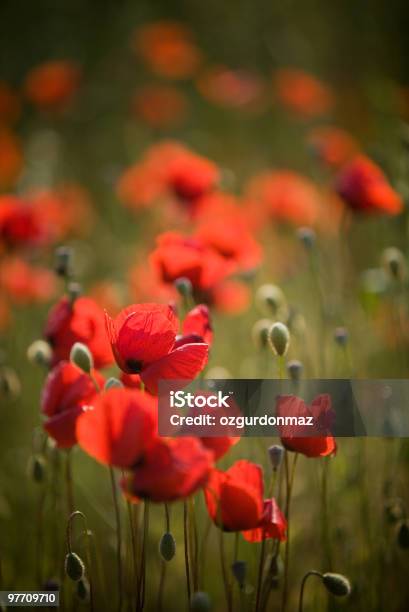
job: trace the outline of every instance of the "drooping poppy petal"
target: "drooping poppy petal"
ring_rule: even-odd
[[[102,463],[123,468],[129,468],[136,464],[153,441],[157,433],[157,403],[153,397],[140,391],[123,388],[111,388],[97,397],[92,407],[81,414],[77,422],[77,436],[79,445],[90,455]]]
[[[286,541],[287,522],[274,497],[270,499],[264,500],[264,510],[262,519],[259,526],[257,528],[242,532],[243,537],[249,542],[255,543],[260,542],[266,539],[273,539],[281,541]]]
[[[141,378],[148,390],[152,393],[157,393],[159,380],[163,379],[174,380],[193,380],[202,370],[207,362],[208,356],[208,345],[204,343],[193,343],[180,346],[145,368],[141,372]]]
[[[206,343],[211,347],[213,336],[213,331],[211,323],[209,310],[207,306],[203,304],[200,304],[188,312],[183,322],[183,336],[192,335],[200,337]]]
[[[146,451],[140,464],[136,465],[129,477],[125,478],[122,484],[124,490],[138,498],[148,499],[154,502],[168,502],[180,499],[184,499],[205,485],[209,476],[213,463],[212,453],[204,448],[197,438],[182,437],[173,439],[157,438],[156,442]]]

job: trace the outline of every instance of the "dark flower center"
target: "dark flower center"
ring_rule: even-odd
[[[127,369],[132,373],[134,374],[138,374],[141,372],[143,363],[142,362],[142,361],[132,359],[128,359],[126,362]]]

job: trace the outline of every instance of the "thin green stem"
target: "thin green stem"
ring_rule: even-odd
[[[122,556],[122,548],[121,541],[122,539],[120,510],[117,490],[114,471],[111,465],[109,469],[112,493],[115,513],[116,527],[117,555],[117,573],[118,595],[118,611],[122,610],[123,588]]]
[[[322,578],[322,574],[314,570],[311,570],[305,574],[302,580],[300,591],[299,602],[298,612],[303,612],[303,599],[306,582],[309,577],[313,575]]]

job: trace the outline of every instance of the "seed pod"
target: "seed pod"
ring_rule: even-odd
[[[192,294],[192,284],[190,280],[188,278],[184,277],[179,277],[181,278],[176,279],[174,283],[174,285],[176,289],[181,296],[185,298],[190,297]]]
[[[386,272],[392,279],[397,280],[402,280],[405,278],[407,271],[407,265],[404,254],[398,249],[394,247],[389,247],[383,251],[382,256],[382,261],[384,268]]]
[[[399,547],[403,549],[408,549],[409,547],[409,521],[403,521],[398,528],[397,539]]]
[[[104,386],[104,390],[108,390],[112,388],[123,388],[124,386],[122,382],[116,378],[112,377],[110,377],[106,382]]]
[[[205,592],[198,591],[193,594],[191,598],[190,605],[190,612],[210,612],[212,607],[211,602],[209,595]]]
[[[316,240],[316,235],[315,231],[311,228],[307,227],[302,227],[297,230],[297,237],[307,250],[311,249],[314,245]]]
[[[70,361],[80,368],[85,373],[89,374],[93,368],[94,364],[93,361],[93,357],[88,347],[84,344],[79,342],[75,342],[71,349],[70,354]]]
[[[73,251],[70,247],[62,246],[56,249],[54,269],[57,275],[67,279],[71,274],[71,268]]]
[[[29,457],[28,468],[28,473],[30,478],[35,482],[41,482],[44,480],[45,472],[45,468],[46,464],[43,456],[37,454]]]
[[[284,448],[280,445],[275,444],[277,445],[273,445],[268,448],[268,453],[273,470],[277,470],[281,464],[284,454]]]
[[[89,601],[90,597],[90,586],[88,581],[87,578],[83,577],[77,582],[77,595],[80,600],[85,602]]]
[[[261,349],[265,349],[268,345],[268,338],[269,330],[274,322],[269,319],[259,319],[254,325],[252,329],[252,338],[256,348]]]
[[[277,317],[280,314],[286,313],[287,309],[286,300],[283,291],[278,286],[270,284],[266,284],[259,287],[255,296],[256,304],[258,305],[261,312]]]
[[[48,342],[41,340],[36,340],[28,347],[27,352],[27,357],[29,362],[38,365],[48,367],[51,361],[52,354],[52,350]]]
[[[85,568],[84,564],[81,558],[77,554],[73,552],[69,552],[65,558],[65,571],[67,575],[70,579],[74,581],[78,581],[84,576]]]
[[[240,588],[243,589],[245,585],[247,573],[247,564],[245,561],[236,560],[231,567],[232,572]]]
[[[167,561],[171,561],[174,556],[175,556],[176,552],[176,544],[175,540],[173,536],[170,532],[165,532],[162,536],[159,545],[159,551],[161,556],[163,560]]]
[[[303,363],[297,360],[292,360],[287,363],[287,370],[290,377],[293,382],[297,382],[301,379],[303,368]]]
[[[275,354],[279,356],[283,356],[287,353],[290,341],[290,334],[287,326],[280,322],[275,322],[272,326],[269,331],[269,341],[272,348]]]
[[[332,594],[336,596],[348,596],[351,592],[351,586],[349,580],[344,576],[340,574],[334,573],[325,573],[322,577],[323,583],[328,591]]]

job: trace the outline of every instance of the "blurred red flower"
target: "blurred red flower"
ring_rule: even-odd
[[[49,312],[44,331],[44,336],[49,342],[53,350],[53,365],[64,359],[68,359],[72,345],[76,342],[84,343],[89,349],[93,356],[95,367],[99,369],[111,364],[114,360],[110,344],[106,334],[104,314],[101,308],[91,299],[87,297],[80,297],[71,302],[68,297],[63,296]]]
[[[176,342],[178,327],[178,320],[171,306],[149,303],[132,305],[122,310],[114,320],[106,314],[106,327],[116,361],[120,368],[128,374],[139,374],[149,392],[156,393],[159,379],[193,380],[204,367],[208,357],[208,347],[206,343],[196,341]]]
[[[316,156],[325,164],[333,168],[337,168],[346,163],[352,157],[356,154],[359,149],[358,143],[355,140],[348,132],[340,128],[329,126],[324,126],[312,129],[308,136],[308,142]]]
[[[307,178],[292,171],[286,170],[279,171],[268,171],[254,176],[249,182],[246,187],[247,208],[249,216],[249,222],[252,223],[252,216],[256,220],[256,224],[260,227],[269,219],[290,223],[296,225],[312,225],[318,218],[321,201],[320,194],[314,183]]]
[[[265,108],[265,84],[259,75],[242,69],[230,69],[224,66],[215,66],[205,70],[196,81],[197,88],[201,95],[212,103],[222,107],[241,109],[252,112],[256,112]]]
[[[329,87],[312,75],[297,69],[287,68],[278,70],[274,76],[274,82],[276,94],[279,100],[283,106],[302,117],[309,118],[325,114],[332,110],[334,103],[333,94]]]
[[[76,428],[76,422],[79,416],[83,412],[84,408],[94,401],[97,392],[94,384],[89,375],[85,373],[72,363],[63,360],[49,373],[42,391],[41,402],[42,413],[47,417],[44,423],[44,427],[47,432],[56,442],[59,448],[69,448],[77,443]],[[104,379],[95,369],[92,374],[98,384],[102,387],[104,383]]]
[[[0,288],[4,290],[11,300],[19,304],[28,304],[34,302],[43,302],[47,301],[55,294],[56,288],[56,282],[54,274],[45,268],[30,265],[22,259],[17,257],[11,257],[0,261]]]
[[[14,186],[22,171],[24,161],[22,147],[19,139],[13,132],[8,129],[0,127],[0,189],[7,189]]]
[[[146,451],[141,462],[135,466],[131,474],[123,479],[122,486],[125,494],[136,501],[140,498],[145,498],[155,502],[168,502],[186,498],[204,486],[207,481],[213,465],[213,453],[205,448],[197,438],[181,437],[176,439],[158,438]]]
[[[342,197],[352,210],[365,213],[384,213],[394,215],[398,214],[402,211],[404,206],[402,198],[392,187],[380,167],[367,157],[363,155],[358,155],[347,164],[340,172],[336,181],[336,191]]]
[[[122,468],[131,468],[141,460],[148,447],[152,444],[157,432],[157,402],[153,397],[140,391],[121,388],[111,388],[95,397],[92,406],[82,413],[76,424],[76,432],[79,445],[91,456],[100,462],[105,464]]]
[[[296,396],[282,396],[278,398],[276,406],[276,412],[277,416],[288,417],[313,417],[313,426],[288,425],[278,426],[279,432],[283,446],[288,450],[303,454],[308,457],[327,456],[336,453],[336,442],[331,432],[331,428],[335,416],[331,406],[331,397],[327,394],[323,394],[315,398],[310,406],[306,405],[302,399]]]
[[[13,247],[28,246],[42,242],[45,236],[45,231],[40,219],[36,214],[32,206],[16,196],[10,195],[0,195],[0,241],[9,247]]]
[[[284,517],[276,511],[276,506],[269,500],[264,500],[264,489],[262,467],[246,460],[239,460],[225,472],[214,469],[205,488],[205,500],[209,514],[215,524],[225,531],[238,531],[247,532],[261,528],[264,538],[285,539],[285,533],[286,525]],[[242,534],[251,541],[258,541],[259,532]]]
[[[160,21],[144,25],[135,32],[133,43],[133,47],[153,72],[161,76],[172,79],[183,79],[192,76],[196,71],[201,60],[201,54],[194,41],[192,33],[184,24],[174,21]]]
[[[26,76],[24,88],[27,98],[36,106],[42,110],[51,111],[59,111],[64,110],[72,100],[79,87],[81,74],[79,67],[73,62],[69,60],[56,60],[54,61],[48,61],[33,68]]]
[[[176,88],[170,85],[158,84],[152,84],[140,88],[135,94],[132,101],[132,111],[134,115],[144,123],[154,128],[165,128],[178,125],[185,119],[188,109],[188,100],[184,94]]]

